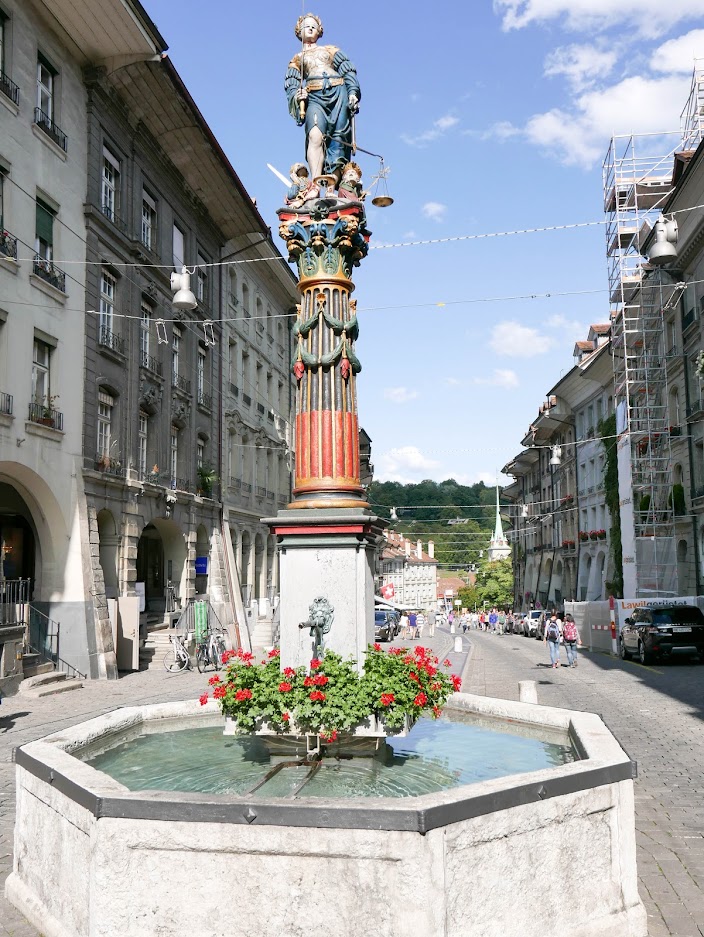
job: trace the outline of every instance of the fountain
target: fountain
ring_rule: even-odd
[[[633,765],[598,716],[454,693],[439,720],[420,718],[411,729],[396,718],[394,734],[377,724],[395,694],[367,698],[368,708],[321,720],[299,692],[301,727],[291,729],[289,711],[269,695],[267,719],[252,716],[245,704],[258,694],[240,689],[226,731],[257,730],[223,738],[223,721],[215,699],[121,709],[18,749],[14,868],[6,883],[6,896],[48,937],[181,937],[189,932],[200,937],[303,937],[313,929],[342,937],[421,934],[448,937],[646,937],[646,914],[636,890]],[[345,679],[360,694],[373,635],[373,567],[384,524],[371,510],[360,484],[355,345],[358,327],[351,274],[369,250],[360,168],[352,160],[356,147],[354,120],[361,95],[355,69],[339,48],[317,45],[323,26],[310,14],[296,24],[302,48],[290,63],[285,82],[290,112],[305,127],[308,164],[294,163],[286,206],[279,211],[281,234],[298,269],[301,296],[296,325],[296,476],[292,503],[268,522],[279,540],[281,575],[281,659],[268,662],[282,694],[310,687],[313,704],[326,701],[310,657],[358,662]],[[402,705],[416,718],[433,692],[430,684]]]

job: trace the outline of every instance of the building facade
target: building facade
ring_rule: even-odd
[[[393,585],[393,602],[401,606],[420,609],[430,609],[436,607],[438,582],[437,575],[437,561],[434,556],[434,542],[428,541],[427,552],[423,551],[421,540],[415,543],[392,530],[386,530],[384,534],[384,541],[379,562],[382,588]]]

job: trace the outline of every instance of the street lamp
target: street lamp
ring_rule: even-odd
[[[190,288],[190,274],[187,267],[183,266],[181,273],[173,272],[170,277],[171,289],[175,294],[172,300],[172,305],[177,309],[183,311],[194,311],[197,307],[197,301],[193,293]]]

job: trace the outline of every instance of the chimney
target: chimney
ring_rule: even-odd
[[[404,539],[404,541],[405,553],[406,557],[410,557],[411,553],[411,544],[409,540]]]
[[[419,560],[422,559],[422,544],[420,540],[417,540],[416,547],[416,555]]]
[[[431,559],[434,559],[434,542],[429,540],[428,545],[428,554]]]

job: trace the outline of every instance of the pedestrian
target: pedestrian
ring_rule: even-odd
[[[424,627],[426,623],[426,619],[424,614],[422,611],[417,614],[416,627],[416,635],[420,640],[423,636]]]
[[[409,619],[405,611],[403,611],[399,620],[400,632],[402,638],[407,638],[409,629]]]
[[[409,615],[409,639],[412,640],[417,637],[417,615],[415,611],[411,611]]]
[[[497,634],[503,635],[505,630],[506,618],[504,611],[500,610],[497,614]]]
[[[551,665],[553,669],[557,667],[561,666],[560,657],[560,642],[562,634],[561,628],[561,624],[555,612],[553,611],[546,625],[544,634],[543,643],[547,642],[550,653]]]
[[[427,616],[429,637],[434,637],[435,632],[436,616],[436,612],[432,609],[430,609]]]
[[[448,622],[450,629],[454,623],[454,613],[451,609],[448,615]]]
[[[475,611],[470,614],[470,625],[473,630],[477,630],[479,625],[479,617],[476,611]]]
[[[492,608],[492,609],[489,615],[488,624],[490,629],[493,634],[494,632],[495,634],[498,620],[498,614],[496,608]]]
[[[563,641],[567,656],[567,666],[572,667],[577,667],[577,647],[581,645],[581,639],[576,624],[572,615],[567,613],[564,620],[562,632],[563,636]]]

